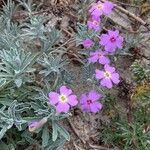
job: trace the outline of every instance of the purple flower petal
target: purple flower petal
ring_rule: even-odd
[[[123,46],[123,37],[119,37],[119,39],[118,37],[116,41],[117,47],[121,49]]]
[[[63,95],[69,96],[72,92],[72,90],[67,88],[66,86],[61,86],[60,89],[60,93]]]
[[[28,125],[30,129],[32,128],[36,128],[38,126],[39,122],[37,121],[32,121],[34,122],[30,122]]]
[[[99,63],[104,65],[105,64],[109,64],[110,62],[110,61],[107,57],[103,56],[99,58]]]
[[[111,75],[111,80],[116,84],[118,84],[120,82],[119,78],[119,74],[118,73],[114,73],[112,74]]]
[[[108,30],[108,35],[111,37],[117,38],[119,35],[119,31],[117,29],[116,31]]]
[[[100,83],[101,85],[106,87],[110,89],[111,87],[112,89],[112,81],[109,79],[103,78]]]
[[[70,107],[69,104],[65,103],[62,103],[60,101],[56,107],[56,111],[59,113],[63,112],[66,113],[68,112]]]
[[[90,52],[90,56],[93,56],[97,54],[97,51],[93,52]]]
[[[84,40],[82,44],[83,44],[84,48],[89,48],[93,45],[93,41],[89,39],[85,39],[87,40]]]
[[[96,76],[95,74],[96,79],[100,79],[104,78],[104,71],[101,71],[97,69],[95,70]]]
[[[114,6],[113,3],[106,1],[104,4],[104,9],[103,10],[106,15],[111,13]]]
[[[91,112],[95,113],[99,111],[99,110],[96,105],[92,104],[93,105],[90,105]]]
[[[97,3],[93,5],[93,11],[91,13],[92,16],[100,17],[103,13],[103,7],[103,3],[99,1],[98,3],[97,1]],[[102,6],[101,8],[98,8],[98,6]]]
[[[86,103],[82,105],[81,106],[82,110],[85,112],[90,112],[90,105],[87,105]]]
[[[78,103],[76,95],[71,95],[68,97],[68,101],[67,102],[72,106],[78,105],[76,104]]]
[[[90,100],[95,101],[99,100],[102,96],[98,93],[95,91],[93,90],[89,92],[88,97]]]
[[[88,20],[87,22],[87,26],[91,29],[96,30],[94,31],[99,31],[100,29],[100,24],[99,20],[91,19],[93,20]]]
[[[115,68],[110,66],[107,64],[104,66],[105,71],[109,71],[107,72],[113,73],[115,70]]]
[[[51,92],[47,95],[49,96],[49,101],[51,105],[54,105],[58,103],[59,101],[59,94],[55,92]]]
[[[106,45],[108,42],[110,38],[107,34],[102,34],[100,37],[100,44],[102,45]]]
[[[98,55],[93,55],[95,56],[91,56],[89,59],[88,57],[88,60],[91,64],[91,61],[93,63],[97,62],[98,58]]]
[[[96,101],[98,102],[94,102],[94,103],[97,107],[100,111],[101,110],[103,106],[100,102]]]
[[[103,13],[102,9],[100,10],[94,10],[91,14],[92,16],[97,18],[101,16]]]
[[[96,102],[90,105],[91,112],[96,113],[102,108],[102,105],[100,103]]]
[[[82,94],[80,98],[80,104],[82,105],[86,103],[87,99],[87,98],[86,94]]]
[[[105,50],[108,52],[115,52],[115,51],[117,47],[116,43],[114,43],[112,44],[109,40],[106,46],[105,44]]]

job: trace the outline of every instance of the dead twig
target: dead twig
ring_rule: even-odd
[[[121,2],[117,0],[112,0],[112,2],[117,3],[121,5],[127,6],[130,7],[134,7],[138,8],[140,7],[136,5],[132,5],[128,3]]]
[[[95,145],[89,144],[90,148],[91,148],[95,150],[113,150],[115,149],[105,147],[103,146]]]
[[[82,150],[79,146],[78,147],[74,141],[73,144],[76,150]]]
[[[139,33],[139,29],[138,31],[134,31],[130,28],[127,28],[120,23],[119,23],[115,21],[110,17],[108,17],[109,20],[116,25],[120,26],[123,30],[126,30],[123,32],[127,33],[125,32],[127,31],[131,33],[138,34]]]
[[[67,30],[63,28],[64,29],[60,29],[65,33],[70,37],[74,37],[72,36],[74,35]]]
[[[78,17],[76,16],[70,12],[66,12],[68,11],[64,12],[65,15],[69,16],[76,21],[78,20]]]
[[[85,144],[87,142],[83,140],[80,136],[78,132],[70,120],[67,118],[67,120],[69,124],[76,136],[80,139],[83,144]]]

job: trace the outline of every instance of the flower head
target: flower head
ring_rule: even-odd
[[[29,130],[30,132],[34,131],[37,127],[39,123],[37,122],[39,121],[34,121],[28,124]]]
[[[104,46],[106,51],[110,52],[114,52],[117,48],[120,48],[121,49],[123,45],[123,36],[122,38],[119,34],[119,31],[117,30],[114,31],[108,30],[108,33],[106,34],[102,34],[100,38],[100,44]]]
[[[92,40],[90,39],[85,39],[82,44],[83,44],[84,48],[89,48],[94,44]]]
[[[91,29],[96,30],[94,31],[99,31],[100,29],[100,19],[98,18],[91,18],[91,19],[87,21],[87,26]]]
[[[89,62],[90,62],[94,63],[98,61],[99,63],[105,65],[103,64],[107,64],[111,62],[110,61],[105,55],[108,53],[101,51],[100,49],[98,50],[94,51],[96,52],[91,52],[90,55],[89,60],[88,58]]]
[[[56,107],[56,111],[59,113],[63,112],[66,113],[69,111],[70,106],[74,106],[77,105],[78,102],[77,99],[76,95],[72,95],[72,90],[67,88],[66,86],[61,86],[60,89],[60,93],[54,92],[50,92],[49,95],[49,100],[50,104]]]
[[[110,66],[107,64],[104,66],[104,70],[106,71],[102,71],[97,69],[95,70],[96,74],[96,79],[101,80],[100,83],[101,85],[110,89],[111,87],[112,89],[113,83],[115,84],[118,84],[120,82],[119,78],[119,74],[115,72],[115,68]]]
[[[100,17],[102,15],[107,15],[111,13],[114,6],[113,3],[106,1],[103,3],[99,1],[98,2],[93,4],[93,5],[90,9],[89,11],[92,16],[96,18]]]
[[[28,122],[28,127],[30,132],[34,132],[36,130],[42,127],[47,121],[47,117],[44,117],[44,118],[38,121],[33,121],[29,123]]]
[[[91,91],[87,94],[82,94],[80,98],[80,102],[82,110],[86,112],[91,112],[95,113],[102,109],[102,105],[98,100],[102,97],[101,94],[97,93],[97,92],[93,90]]]

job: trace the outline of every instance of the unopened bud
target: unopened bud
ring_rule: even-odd
[[[32,132],[33,132],[38,129],[42,127],[47,121],[47,117],[45,117],[39,121],[35,121],[31,122],[28,126],[29,126],[29,131]]]

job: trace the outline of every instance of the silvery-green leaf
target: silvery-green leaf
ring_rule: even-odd
[[[52,131],[53,129],[52,133],[52,137],[53,141],[57,141],[56,140],[58,136],[58,132],[57,125],[53,120],[52,125]]]
[[[0,81],[0,87],[4,86],[6,83],[6,79],[5,78],[1,78]]]
[[[45,148],[48,144],[50,136],[49,135],[49,130],[47,126],[44,126],[42,136],[42,148]]]
[[[18,86],[16,87],[20,87],[22,84],[22,79],[18,78],[20,79],[15,79],[15,84]]]

